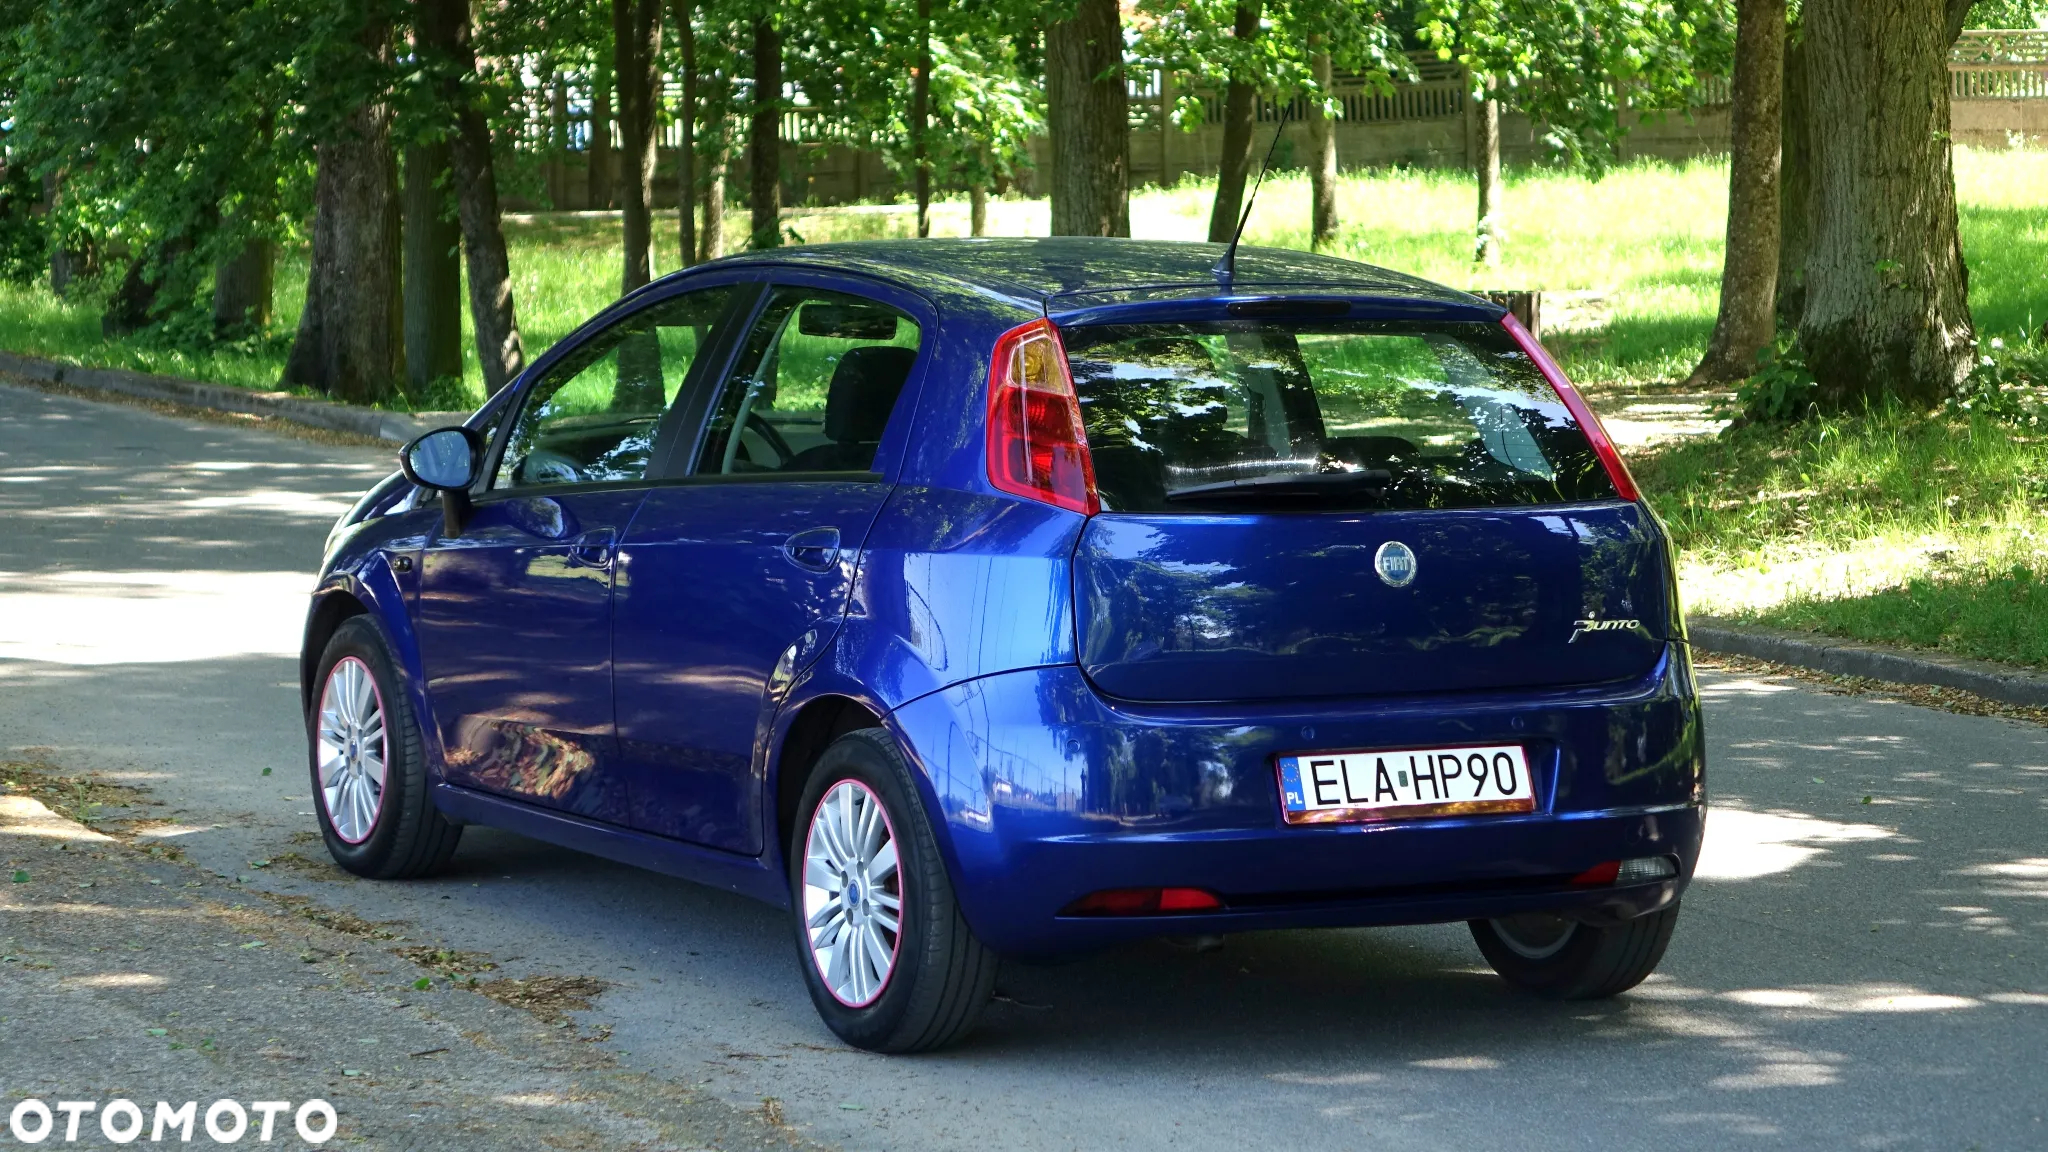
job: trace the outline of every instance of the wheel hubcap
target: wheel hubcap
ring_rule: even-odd
[[[324,809],[335,834],[348,843],[360,843],[369,837],[381,813],[388,762],[388,745],[381,694],[366,663],[352,655],[339,661],[330,669],[322,692],[318,725],[318,776]]]
[[[811,817],[805,844],[803,903],[809,949],[819,975],[836,1000],[852,1008],[873,1003],[885,990],[897,960],[900,939],[901,887],[894,830],[878,795],[856,780],[842,780],[826,792]]]

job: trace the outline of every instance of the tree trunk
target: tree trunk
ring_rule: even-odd
[[[781,196],[780,147],[779,132],[781,112],[781,38],[771,19],[766,14],[756,20],[753,30],[753,88],[749,144],[751,165],[751,247],[756,250],[779,247],[782,239],[780,218]]]
[[[101,320],[102,338],[109,339],[139,331],[148,325],[155,307],[162,269],[157,270],[159,279],[152,279],[149,273],[149,256],[146,250],[133,253],[129,258],[119,282],[102,307]]]
[[[417,397],[437,379],[462,376],[461,335],[460,226],[450,209],[451,147],[445,140],[407,147],[404,169],[404,230],[403,329],[407,382]]]
[[[697,76],[695,55],[694,0],[674,0],[672,15],[682,59],[682,98],[679,113],[681,139],[677,162],[677,195],[679,226],[678,243],[679,267],[688,267],[697,261],[695,124],[697,113]]]
[[[662,0],[613,0],[616,68],[619,76],[620,110],[625,175],[621,195],[624,252],[621,292],[631,292],[652,279],[652,185],[656,163],[655,128],[658,93]]]
[[[931,0],[917,0],[916,9],[918,47],[912,85],[911,129],[913,140],[914,187],[916,203],[917,237],[930,237],[931,173],[928,144],[931,58],[930,42],[931,22]]]
[[[76,279],[88,276],[94,271],[92,255],[89,251],[70,248],[61,242],[69,238],[57,237],[60,242],[51,249],[49,267],[49,282],[52,293],[61,299],[67,296],[69,288]],[[46,172],[43,177],[43,208],[46,218],[54,216],[61,188],[62,176],[56,172]]]
[[[1789,30],[1785,47],[1781,110],[1780,237],[1776,283],[1776,324],[1787,329],[1797,327],[1804,309],[1806,263],[1811,244],[1813,206],[1811,202],[1812,170],[1809,91],[1803,30],[1797,24]]]
[[[334,263],[333,212],[330,206],[334,196],[331,186],[335,179],[331,163],[317,162],[314,183],[314,215],[311,227],[308,273],[303,305],[298,326],[283,369],[282,384],[321,387],[322,360],[327,292],[325,286]]]
[[[1738,0],[1735,61],[1732,83],[1730,185],[1723,272],[1718,317],[1704,357],[1686,381],[1689,386],[1710,386],[1747,378],[1757,369],[1756,354],[1771,345],[1775,332],[1774,312],[1780,229],[1780,144],[1785,0]]]
[[[703,227],[698,242],[698,260],[704,262],[720,258],[725,254],[724,234],[725,230],[726,184],[729,163],[729,153],[721,132],[717,148],[708,159],[704,185]]]
[[[1308,124],[1312,153],[1310,169],[1312,189],[1311,249],[1315,251],[1324,251],[1334,247],[1340,225],[1337,204],[1338,161],[1334,120],[1326,113],[1322,100],[1311,101]],[[1317,51],[1311,55],[1311,68],[1320,98],[1328,98],[1334,90],[1332,62],[1328,52]]]
[[[1476,130],[1478,203],[1474,262],[1496,268],[1500,261],[1501,234],[1498,214],[1504,197],[1501,169],[1499,102],[1489,97],[1479,100],[1475,126]]]
[[[421,0],[419,36],[422,51],[441,53],[453,64],[439,95],[453,111],[454,127],[451,155],[461,237],[466,260],[469,306],[486,394],[495,394],[520,373],[525,365],[501,217],[489,127],[482,107],[464,97],[462,79],[476,75],[476,62],[467,0]]]
[[[594,210],[610,209],[614,203],[614,167],[611,127],[613,114],[613,70],[601,62],[593,71],[591,106],[587,155],[587,207]]]
[[[402,369],[400,273],[401,239],[395,156],[392,147],[390,106],[380,103],[364,103],[346,117],[333,138],[317,147],[315,263],[309,268],[307,309],[287,364],[287,383],[310,385],[349,403],[374,404],[390,399]],[[360,41],[368,53],[389,56],[390,25],[374,20]]]
[[[1258,93],[1257,78],[1234,69],[1226,88],[1218,178],[1207,235],[1210,243],[1228,243],[1236,236],[1242,212],[1256,125]],[[1239,0],[1235,10],[1233,36],[1241,43],[1247,43],[1258,36],[1262,0]]]
[[[1052,163],[1049,168],[1052,235],[1129,236],[1129,137],[1128,96],[1123,73],[1123,40],[1118,0],[1080,0],[1073,18],[1049,25],[1046,30],[1046,83]]]
[[[1815,217],[1799,340],[1826,408],[1857,408],[1893,399],[1924,410],[1949,395],[1970,369],[1974,343],[1959,236],[1949,136],[1948,12],[1940,0],[1811,0],[1805,8],[1811,111]]]
[[[988,202],[988,187],[985,179],[978,177],[970,187],[970,236],[978,238],[986,236]]]
[[[271,323],[274,291],[275,245],[268,238],[254,238],[246,242],[238,253],[216,265],[213,304],[214,326],[217,335],[226,337],[265,332]]]
[[[567,207],[567,177],[565,159],[568,148],[568,97],[566,80],[562,72],[555,70],[551,76],[549,86],[549,106],[550,130],[547,169],[547,186],[550,206],[558,210]]]

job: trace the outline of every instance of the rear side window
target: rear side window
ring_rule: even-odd
[[[1563,402],[1504,329],[1485,323],[1286,323],[1235,321],[1218,323],[1076,327],[1063,333],[1104,509],[1128,511],[1247,511],[1413,509],[1545,504],[1616,498],[1614,484]]]
[[[697,474],[864,472],[870,469],[884,431],[917,356],[921,329],[909,316],[880,303],[855,296],[803,288],[778,287],[764,307],[715,406],[697,466]]]

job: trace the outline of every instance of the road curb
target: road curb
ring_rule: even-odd
[[[1749,657],[1837,675],[1855,676],[1906,685],[1935,686],[1963,690],[1993,700],[2016,705],[2048,707],[2048,676],[1994,663],[1923,652],[1913,652],[1809,634],[1792,633],[1696,617],[1687,623],[1692,646],[1699,651]]]
[[[261,391],[202,383],[169,376],[127,370],[84,367],[8,352],[0,352],[0,370],[33,380],[220,411],[272,417],[327,430],[340,431],[395,442],[405,442],[431,428],[462,422],[468,412],[399,413],[315,399],[274,391]]]

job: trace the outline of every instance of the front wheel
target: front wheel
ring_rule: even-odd
[[[1669,943],[1680,908],[1677,904],[1612,927],[1597,927],[1542,912],[1488,920],[1468,922],[1476,943],[1494,970],[1512,985],[1547,998],[1566,1000],[1601,999],[1617,995],[1641,983],[1657,966]]]
[[[931,828],[902,757],[884,729],[865,729],[842,736],[825,749],[803,793],[789,850],[793,921],[807,987],[824,1022],[848,1045],[879,1052],[904,1053],[940,1048],[967,1035],[991,995],[998,961],[973,935],[961,914]]]
[[[329,853],[341,868],[377,880],[429,875],[445,865],[460,839],[461,827],[445,819],[430,800],[421,733],[381,634],[366,616],[346,619],[332,636],[320,659],[313,706],[307,717],[314,805]]]

